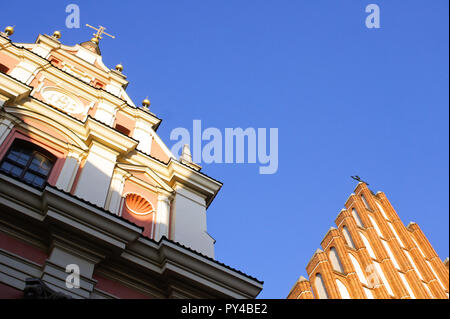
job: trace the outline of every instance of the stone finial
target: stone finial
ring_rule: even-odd
[[[296,281],[300,282],[304,282],[309,280],[304,277],[304,276],[300,276],[298,280]]]
[[[188,162],[192,162],[192,157],[189,145],[187,144],[185,144],[182,151],[181,158],[182,159]]]
[[[414,222],[412,221],[411,220],[407,226],[407,228],[409,228],[417,223]]]
[[[191,147],[187,144],[186,143],[183,147],[181,156],[180,157],[179,161],[184,164],[188,166],[197,171],[200,171],[202,167],[199,165],[193,162],[191,153],[190,148]]]

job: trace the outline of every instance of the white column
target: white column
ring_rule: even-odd
[[[5,118],[1,120],[0,125],[0,144],[4,143],[3,142],[11,131],[14,126],[14,123],[9,120]]]
[[[158,194],[158,202],[157,206],[156,215],[155,234],[154,239],[158,242],[164,235],[167,239],[168,237],[170,217],[170,203],[169,196],[165,194]]]
[[[56,187],[64,191],[69,192],[71,189],[80,165],[80,163],[83,157],[79,152],[70,151],[67,156],[64,163],[63,167],[56,183]]]
[[[121,169],[116,169],[112,177],[107,199],[105,205],[105,209],[109,210],[112,214],[120,215],[120,208],[122,199],[122,195],[125,182],[127,178],[132,175]]]
[[[114,151],[94,141],[91,145],[85,164],[81,172],[75,193],[75,195],[101,207],[104,207],[116,161],[117,156],[118,154]]]
[[[141,151],[145,153],[150,154],[151,153],[152,135],[152,131],[151,124],[142,119],[137,118],[136,122],[135,127],[133,134],[133,138],[139,141],[139,143],[137,147],[136,148]]]

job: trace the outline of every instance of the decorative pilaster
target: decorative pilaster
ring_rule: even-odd
[[[108,195],[105,206],[105,209],[109,210],[112,214],[121,215],[120,207],[121,208],[122,195],[125,182],[131,175],[131,174],[124,170],[119,168],[115,168],[111,181],[111,184],[109,190]]]
[[[72,146],[70,146],[70,150],[66,157],[63,167],[56,183],[56,187],[68,193],[71,189],[77,173],[81,162],[86,155],[86,154]]]
[[[23,60],[11,71],[10,76],[28,85],[34,78],[38,71],[39,67],[37,64],[27,61]]]
[[[168,238],[169,229],[170,225],[170,201],[169,194],[161,193],[158,196],[158,201],[156,215],[155,228],[155,232],[154,238],[157,242],[164,236]]]
[[[103,123],[108,125],[112,125],[114,122],[115,116],[117,111],[117,107],[105,101],[100,101],[97,106],[97,110],[94,116],[95,119]]]
[[[0,144],[4,143],[3,142],[11,131],[15,124],[10,120],[6,118],[4,118],[0,120]]]
[[[113,150],[108,148],[97,142],[93,141],[90,147],[90,149],[77,184],[77,187],[74,194],[101,207],[104,207],[108,193],[109,187],[111,183],[111,177],[113,173],[118,153]]]
[[[137,118],[133,134],[133,138],[139,141],[139,143],[137,147],[137,149],[145,153],[150,154],[151,152],[151,146],[153,137],[152,134],[152,128],[151,123],[148,122],[143,119]]]

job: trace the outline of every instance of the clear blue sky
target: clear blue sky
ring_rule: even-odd
[[[178,126],[192,128],[192,119],[201,119],[204,127],[273,127],[279,128],[279,169],[276,175],[259,175],[257,164],[205,164],[202,170],[225,184],[208,211],[208,230],[216,240],[216,259],[265,281],[261,298],[284,298],[298,277],[305,274],[306,265],[356,184],[349,176],[357,174],[367,180],[374,191],[383,190],[406,225],[411,219],[420,225],[442,259],[449,255],[449,127],[448,0],[418,1],[331,0],[285,1],[190,0],[182,1],[10,1],[0,12],[1,29],[10,24],[17,26],[12,39],[18,42],[34,42],[39,32],[50,34],[56,29],[62,30],[62,43],[70,45],[91,39],[91,29],[65,29],[65,6],[76,2],[81,8],[81,24],[104,25],[117,39],[105,38],[101,44],[104,62],[111,67],[121,61],[130,82],[128,92],[137,104],[147,95],[153,100],[151,108],[163,121],[158,133],[171,148],[170,131]],[[365,24],[365,6],[371,3],[379,4],[381,11],[381,29],[366,29]]]

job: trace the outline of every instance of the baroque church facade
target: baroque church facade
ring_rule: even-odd
[[[59,31],[50,35],[39,35],[35,43],[14,43],[11,38],[15,29],[8,27],[0,35],[0,298],[42,298],[46,297],[97,298],[255,298],[261,290],[263,282],[214,260],[214,239],[207,231],[207,209],[221,188],[222,183],[202,173],[200,166],[192,162],[189,149],[185,148],[181,157],[177,159],[156,133],[162,120],[149,110],[150,102],[146,99],[137,107],[126,93],[128,82],[119,63],[113,70],[103,64],[99,44],[104,28],[100,28],[91,40],[72,46],[61,44]],[[79,272],[79,284],[68,284],[67,279],[74,269]]]

